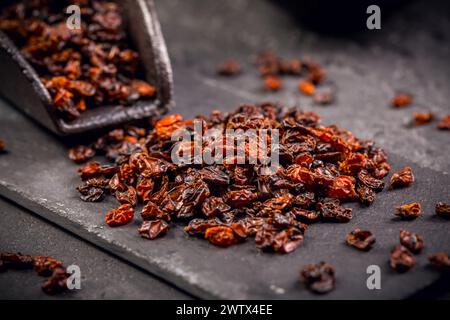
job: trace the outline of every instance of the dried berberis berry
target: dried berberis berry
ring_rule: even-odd
[[[202,132],[206,137],[212,129],[219,133],[219,137],[213,141],[204,141],[204,147],[213,149],[218,145],[224,152],[231,151],[237,155],[237,145],[228,143],[226,135],[227,129],[279,129],[280,166],[272,175],[263,175],[260,165],[247,163],[239,164],[236,160],[210,164],[185,163],[179,166],[172,162],[172,155],[176,147],[182,146],[180,153],[188,152],[193,160],[194,143],[179,143],[171,137],[178,129],[184,129],[190,134],[194,129],[194,120],[185,120],[178,114],[166,116],[145,128],[128,127],[115,129],[88,145],[99,155],[104,155],[114,165],[103,165],[97,162],[88,163],[79,170],[83,184],[78,188],[84,201],[98,201],[108,192],[124,205],[107,214],[107,222],[114,226],[129,222],[133,217],[134,207],[142,203],[141,218],[146,222],[141,232],[152,239],[155,232],[161,237],[167,230],[161,221],[186,224],[185,231],[190,235],[205,238],[215,245],[224,246],[234,245],[252,236],[260,250],[281,253],[290,253],[302,244],[307,227],[304,223],[313,223],[317,221],[348,222],[352,217],[352,209],[343,207],[340,202],[359,200],[365,203],[372,203],[375,192],[384,189],[382,178],[386,176],[390,169],[385,152],[374,146],[373,142],[359,140],[350,132],[335,126],[320,126],[320,117],[316,113],[284,108],[270,103],[259,105],[242,105],[235,112],[224,114],[216,110],[209,116],[197,116]],[[243,148],[246,155],[252,150]],[[288,71],[278,69],[275,74]]]
[[[428,258],[431,265],[439,270],[450,272],[450,258],[448,254],[444,252],[438,252],[438,253],[430,255]]]
[[[435,210],[436,214],[442,217],[450,218],[450,204],[442,202],[438,202],[435,207]]]
[[[155,239],[158,237],[165,235],[169,230],[169,226],[167,222],[163,220],[159,219],[155,219],[157,220],[148,221],[144,221],[138,231],[140,235],[144,238],[151,240]]]
[[[134,215],[134,211],[133,207],[129,204],[123,204],[117,208],[112,210],[106,215],[105,220],[105,221],[109,226],[114,227],[120,226],[124,225],[128,223],[133,219]]]
[[[62,0],[52,0],[48,1],[15,1],[8,6],[4,6],[0,14],[0,29],[8,34],[26,59],[33,66],[52,97],[54,106],[64,120],[73,120],[87,109],[102,105],[128,105],[138,100],[155,98],[156,88],[144,81],[144,73],[138,53],[131,48],[131,42],[125,31],[119,5],[113,2],[98,0],[85,0],[75,2],[81,9],[83,22],[79,30],[70,30],[65,21],[63,13],[65,7],[72,5],[74,1]],[[73,158],[80,162],[85,155],[73,154]]]
[[[282,81],[280,77],[276,76],[266,76],[264,79],[264,89],[268,91],[277,91],[281,89],[282,85]]]
[[[412,203],[411,203],[399,206],[396,209],[396,215],[402,218],[407,219],[414,219],[422,215],[422,209],[420,203],[414,202]]]
[[[0,140],[0,153],[4,152],[6,148],[6,144],[1,138]]]
[[[346,242],[347,244],[356,248],[363,251],[369,251],[372,247],[376,240],[372,233],[370,231],[358,229],[355,229],[348,234],[346,238]]]
[[[323,294],[332,291],[335,287],[335,271],[333,266],[329,264],[324,262],[320,262],[319,264],[310,264],[303,267],[300,273],[300,281],[304,283],[308,289],[316,293]]]
[[[233,59],[228,59],[218,66],[217,71],[218,74],[224,76],[233,76],[239,74],[242,70],[242,68],[238,61],[237,61]]]
[[[437,126],[438,129],[443,130],[450,130],[450,114],[448,115],[447,115],[441,119]]]
[[[412,99],[411,95],[407,94],[398,94],[392,99],[391,104],[393,107],[397,108],[409,106],[411,104],[412,104],[413,99]]]
[[[414,123],[417,127],[418,126],[426,124],[430,122],[434,119],[434,114],[431,112],[413,112],[413,117]]]
[[[0,271],[5,271],[9,269],[23,270],[28,269],[30,270],[34,268],[38,275],[49,277],[42,286],[43,291],[48,294],[56,294],[67,290],[67,280],[69,276],[62,262],[51,257],[45,256],[36,256],[26,255],[19,253],[10,253],[4,252],[0,254]]]
[[[415,179],[411,167],[404,167],[398,171],[393,174],[390,180],[391,186],[394,188],[401,188],[410,186],[414,181]]]
[[[82,163],[90,159],[95,156],[95,152],[92,148],[80,145],[75,147],[74,147],[69,150],[69,158],[75,162],[76,163]]]
[[[313,99],[316,104],[325,105],[330,104],[334,101],[334,97],[333,93],[329,90],[322,90],[320,91],[316,91],[314,94]]]
[[[300,92],[301,92],[306,95],[310,95],[309,96],[313,95],[315,91],[315,87],[313,83],[309,81],[305,80],[301,80],[298,87]]]
[[[424,242],[422,237],[419,235],[415,233],[410,232],[406,230],[402,229],[401,231],[400,229],[400,243],[412,252],[418,254],[416,253],[420,253],[424,246]]]
[[[415,263],[415,259],[412,253],[405,247],[401,245],[397,245],[391,252],[390,260],[390,264],[391,268],[392,268],[398,272],[405,272],[412,268],[413,267]]]

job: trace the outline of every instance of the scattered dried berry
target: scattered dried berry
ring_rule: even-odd
[[[448,254],[444,252],[438,252],[438,253],[430,255],[428,258],[431,265],[437,269],[443,271],[450,272],[450,258]]]
[[[397,245],[391,252],[390,260],[390,264],[391,268],[392,268],[398,272],[402,273],[407,271],[413,267],[415,263],[415,259],[413,255],[408,249],[401,245]]]
[[[376,240],[372,233],[370,231],[358,229],[355,229],[348,234],[346,238],[346,242],[347,244],[356,248],[363,251],[369,251],[372,247]]]
[[[217,72],[219,75],[226,76],[233,76],[238,74],[242,72],[242,68],[238,61],[237,61],[233,59],[229,59],[225,61],[217,68]]]
[[[333,93],[329,90],[324,90],[318,91],[316,90],[314,94],[313,99],[316,104],[323,105],[327,105],[333,103],[334,99],[334,97]]]
[[[4,7],[0,14],[0,30],[4,31],[19,48],[22,54],[34,68],[52,97],[54,106],[62,118],[69,121],[79,117],[83,111],[102,105],[128,105],[138,100],[155,98],[156,88],[144,81],[144,73],[138,53],[131,48],[131,42],[125,31],[119,5],[113,2],[97,0],[83,0],[76,3],[81,9],[83,22],[80,30],[70,30],[67,26],[63,12],[65,7],[72,5],[72,1],[65,0],[61,1],[33,1],[29,2],[15,1],[10,5]],[[75,161],[81,161],[83,155],[73,154]]]
[[[133,219],[134,215],[134,211],[133,207],[129,204],[123,204],[117,208],[113,210],[112,210],[106,215],[105,220],[105,221],[109,226],[114,227],[120,226],[124,225],[128,223]]]
[[[405,107],[411,105],[413,100],[410,94],[400,94],[398,95],[397,95],[392,99],[391,104],[393,107],[398,108]]]
[[[265,90],[270,91],[277,91],[281,89],[282,85],[282,81],[280,77],[276,76],[266,76],[264,79],[264,86]]]
[[[308,289],[315,293],[322,294],[327,293],[331,291],[335,288],[335,272],[334,267],[329,264],[324,262],[320,262],[319,264],[310,264],[303,267],[300,273],[300,281],[304,283]]]
[[[309,81],[305,80],[300,80],[299,85],[299,91],[306,95],[310,95],[309,96],[313,95],[315,91],[315,87],[313,83]]]
[[[443,217],[450,218],[450,204],[442,202],[438,202],[435,207],[435,211],[437,215]]]
[[[398,171],[393,174],[390,180],[391,186],[394,188],[401,188],[410,186],[414,181],[415,179],[411,167],[404,167]]]
[[[0,153],[4,152],[6,148],[6,144],[1,138],[0,140]]]
[[[423,125],[428,123],[432,121],[434,118],[434,114],[431,112],[413,112],[413,116],[414,124],[417,126]]]
[[[414,219],[422,215],[422,211],[420,203],[415,202],[413,203],[407,204],[399,206],[396,209],[396,215],[402,218],[407,219]]]
[[[148,221],[144,221],[138,231],[140,235],[144,238],[151,240],[155,239],[158,237],[165,235],[169,230],[169,226],[167,222],[163,220],[159,219],[155,219],[157,220]]]
[[[450,114],[448,115],[447,115],[441,119],[437,126],[438,129],[443,130],[450,130]]]
[[[422,237],[419,235],[415,233],[410,232],[406,230],[402,229],[401,231],[400,229],[400,243],[412,252],[416,254],[421,252],[424,246],[424,242]]]

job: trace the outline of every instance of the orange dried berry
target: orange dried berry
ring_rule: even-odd
[[[128,223],[133,219],[134,215],[134,208],[129,204],[123,204],[117,208],[112,210],[106,215],[105,220],[105,221],[109,226],[114,227],[120,226],[124,225]]]
[[[341,175],[334,180],[332,184],[328,189],[327,194],[329,197],[336,198],[342,200],[350,200],[348,201],[354,200],[358,197],[355,190],[355,178],[349,176]]]
[[[156,133],[160,139],[170,139],[173,132],[174,132],[179,129],[183,125],[182,121],[183,119],[181,115],[179,114],[174,114],[163,118],[160,120],[156,122],[155,127]]]
[[[236,243],[237,241],[233,229],[229,227],[225,226],[215,226],[217,227],[212,227],[207,229],[205,233],[205,239],[209,240],[210,243],[217,246],[226,247],[230,246]]]
[[[414,219],[422,215],[422,209],[420,203],[414,202],[413,203],[402,205],[397,207],[396,210],[396,215],[402,218],[407,219]]]
[[[265,90],[270,91],[277,91],[281,89],[282,85],[282,81],[280,77],[276,76],[266,76],[263,82]]]
[[[142,97],[149,98],[154,96],[156,92],[156,88],[148,83],[142,80],[134,80],[131,82],[131,86],[132,90],[138,93],[140,97]]]
[[[4,151],[6,149],[6,145],[4,141],[0,139],[0,152]]]
[[[410,186],[414,181],[415,179],[412,170],[412,168],[408,166],[401,169],[393,174],[390,180],[391,186],[394,188],[401,188]]]
[[[301,80],[298,87],[300,92],[301,92],[306,95],[313,95],[315,91],[315,86],[312,82],[305,80]]]
[[[447,115],[443,118],[442,118],[437,127],[441,130],[450,130],[450,114],[448,115]]]
[[[217,73],[222,76],[233,76],[239,74],[242,70],[241,66],[238,61],[237,61],[233,59],[229,59],[225,61],[220,65],[219,65],[217,69]]]
[[[88,179],[91,178],[98,176],[102,173],[101,166],[98,162],[89,162],[83,167],[78,170],[79,173],[83,181]]]
[[[427,112],[423,113],[419,112],[413,112],[413,118],[415,125],[419,126],[422,125],[426,124],[432,121],[434,117],[434,114],[431,112]]]
[[[397,94],[391,101],[391,105],[396,108],[406,107],[407,106],[411,105],[413,100],[410,94]]]

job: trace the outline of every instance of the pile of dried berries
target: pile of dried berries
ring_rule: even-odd
[[[34,269],[39,276],[48,277],[41,287],[43,291],[48,294],[55,294],[63,292],[67,290],[67,283],[68,275],[62,262],[47,256],[36,256],[26,255],[19,253],[10,253],[4,252],[0,254],[0,271],[15,270],[29,270]]]
[[[155,97],[156,89],[145,81],[138,53],[130,48],[130,42],[123,28],[123,21],[117,3],[101,0],[38,0],[40,1],[17,2],[4,8],[0,14],[0,30],[6,32],[18,47],[25,58],[35,69],[48,90],[61,117],[67,120],[75,119],[86,109],[101,105],[130,104],[140,99],[147,99]],[[71,30],[66,26],[65,6],[76,4],[81,7],[82,21],[80,30]]]
[[[273,104],[267,103],[260,105],[242,105],[234,112],[229,114],[213,111],[210,117],[199,116],[205,136],[211,129],[218,129],[224,135],[226,129],[278,129],[280,134],[279,145],[280,165],[273,175],[261,175],[261,165],[231,163],[207,165],[175,165],[171,159],[171,152],[177,142],[171,140],[172,133],[181,128],[193,133],[193,120],[184,121],[180,115],[170,115],[156,122],[151,129],[131,127],[114,130],[88,146],[74,148],[68,153],[75,162],[81,162],[96,154],[103,154],[115,164],[103,165],[96,162],[88,163],[79,170],[83,182],[78,188],[83,201],[100,201],[107,192],[115,196],[122,205],[107,214],[106,221],[110,226],[119,226],[132,221],[138,203],[144,204],[139,214],[144,222],[138,231],[143,238],[154,239],[168,232],[170,222],[179,221],[187,224],[185,230],[189,235],[204,237],[216,246],[231,246],[253,236],[258,247],[265,251],[287,253],[296,249],[302,242],[308,224],[321,220],[325,221],[346,222],[352,218],[352,209],[341,206],[341,202],[358,201],[369,205],[374,199],[375,193],[381,191],[385,185],[381,179],[388,174],[390,167],[385,153],[372,142],[359,140],[350,132],[334,126],[322,126],[318,115],[312,112],[303,112],[296,109],[286,110]],[[182,143],[182,151],[193,155],[193,143]],[[238,154],[233,141],[232,145],[225,144],[220,147],[233,150],[233,154]],[[204,148],[214,147],[205,142]]]

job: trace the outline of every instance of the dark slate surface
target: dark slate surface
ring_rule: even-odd
[[[29,211],[20,208],[8,201],[0,198],[0,223],[2,227],[0,235],[0,251],[19,252],[37,255],[50,255],[61,260],[67,265],[79,265],[81,273],[81,290],[76,290],[69,293],[55,296],[48,296],[41,291],[41,285],[45,279],[36,275],[34,271],[11,271],[0,274],[0,299],[155,299],[189,299],[190,296],[174,288],[169,284],[142,271],[122,260],[118,259],[52,224],[45,221]]]
[[[431,13],[444,12],[439,2],[426,11],[422,2],[415,3],[384,24],[381,32],[353,36],[349,38],[330,38],[302,29],[290,15],[270,2],[252,1],[209,2],[205,1],[156,1],[174,65],[177,112],[190,116],[216,108],[229,111],[242,102],[256,102],[268,99],[319,111],[326,123],[335,123],[352,130],[360,137],[376,139],[389,152],[393,169],[412,164],[418,181],[409,189],[382,192],[372,207],[364,209],[355,204],[355,217],[349,224],[319,224],[312,227],[307,234],[304,246],[292,254],[283,256],[259,253],[252,242],[226,249],[218,249],[201,240],[187,237],[180,226],[173,228],[167,237],[151,242],[139,238],[136,231],[138,222],[118,229],[106,228],[103,222],[103,214],[113,207],[114,203],[88,204],[78,200],[74,187],[78,182],[75,172],[77,167],[66,159],[66,146],[2,102],[0,121],[2,136],[8,143],[10,152],[0,158],[0,193],[65,228],[200,297],[251,298],[406,298],[436,281],[440,275],[426,267],[426,254],[439,250],[449,251],[448,221],[432,217],[435,201],[449,199],[449,176],[442,173],[450,170],[448,133],[435,130],[434,125],[413,129],[406,128],[404,124],[413,110],[420,110],[425,105],[441,115],[448,111],[449,89],[447,85],[450,75],[446,71],[449,49],[446,30],[450,30],[448,18],[434,18]],[[330,78],[338,88],[338,103],[326,108],[313,107],[310,100],[301,96],[295,91],[296,79],[286,81],[286,89],[275,96],[261,92],[258,75],[250,63],[254,54],[265,49],[273,49],[287,58],[310,54],[327,66]],[[398,242],[398,230],[404,227],[419,232],[426,238],[427,248],[418,258],[418,265],[408,274],[396,275],[389,269],[387,262],[390,249]],[[337,291],[323,297],[314,296],[296,283],[301,264],[325,260],[335,265],[338,273]],[[369,228],[377,236],[377,244],[370,253],[361,253],[346,247],[342,240],[353,227]],[[214,77],[215,64],[232,55],[245,62],[247,72],[239,78],[226,80]],[[394,206],[411,201],[422,201],[426,215],[416,221],[403,222],[393,219]],[[411,108],[399,111],[390,110],[387,103],[395,91],[400,89],[412,91],[418,103]],[[382,269],[382,291],[369,291],[366,287],[366,266],[377,263]]]

